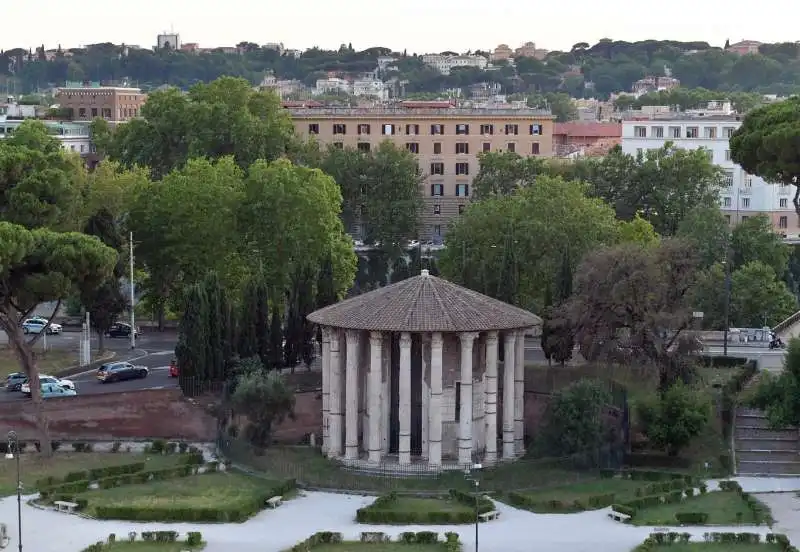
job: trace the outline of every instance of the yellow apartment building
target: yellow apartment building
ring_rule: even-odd
[[[417,156],[420,169],[425,178],[421,190],[425,201],[421,218],[420,240],[437,240],[444,236],[450,221],[463,211],[471,196],[471,182],[479,170],[478,155],[483,152],[512,151],[524,156],[552,156],[554,117],[547,111],[528,109],[503,109],[443,107],[444,102],[429,102],[437,107],[425,107],[426,102],[416,102],[412,105],[393,108],[289,108],[298,134],[307,137],[313,136],[321,143],[369,151],[387,139]],[[360,235],[360,228],[348,229],[356,236]]]

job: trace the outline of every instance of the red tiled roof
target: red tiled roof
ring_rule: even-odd
[[[574,137],[621,137],[622,133],[622,125],[619,123],[581,122],[570,122],[568,123],[556,123],[554,126],[553,135],[564,135]]]

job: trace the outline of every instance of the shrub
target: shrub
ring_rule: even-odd
[[[191,547],[199,546],[202,542],[202,534],[199,532],[188,532],[187,535],[186,544]]]
[[[180,442],[178,445],[178,449],[180,454],[184,454],[186,453],[188,448],[188,444],[184,442]]]
[[[119,452],[121,445],[121,443],[115,441],[112,445],[110,451],[110,452],[115,453]]]
[[[150,443],[149,453],[158,454],[163,454],[166,452],[167,444],[165,440],[160,439],[156,439]]]
[[[708,513],[702,512],[680,512],[675,514],[675,517],[678,522],[683,525],[704,525],[707,521],[709,516]]]
[[[644,434],[653,445],[673,456],[688,445],[692,438],[699,434],[707,425],[711,411],[711,403],[707,393],[689,388],[681,382],[676,382],[665,393],[654,395],[636,404],[636,410],[641,421]]]
[[[360,523],[389,524],[458,524],[475,523],[475,496],[458,490],[450,490],[450,497],[455,500],[469,507],[468,511],[433,510],[429,511],[414,510],[410,511],[396,511],[391,509],[392,503],[397,500],[397,494],[393,492],[381,496],[368,506],[356,511],[356,521]],[[478,499],[478,514],[486,513],[494,510],[494,503],[481,495]]]
[[[165,451],[166,454],[174,454],[176,451],[177,447],[177,443],[173,442],[170,442],[166,444]]]
[[[72,444],[73,450],[76,452],[84,452],[85,444],[85,443],[80,442],[76,442]]]

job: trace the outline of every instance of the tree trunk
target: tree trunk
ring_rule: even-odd
[[[106,352],[105,351],[105,332],[103,331],[97,330],[98,340],[98,349],[100,353]]]
[[[40,435],[39,439],[42,453],[48,457],[53,455],[52,443],[49,432],[47,416],[43,408],[43,401],[41,395],[38,366],[35,353],[32,349],[32,345],[28,343],[18,324],[3,324],[10,343],[22,365],[23,371],[27,375],[30,386],[37,427]],[[8,321],[15,321],[15,317],[4,317]]]

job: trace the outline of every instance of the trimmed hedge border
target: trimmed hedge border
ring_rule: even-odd
[[[768,533],[763,540],[759,533],[710,532],[703,535],[703,542],[707,543],[724,544],[737,545],[778,544],[783,552],[798,552],[797,548],[791,545],[789,538],[784,534]],[[670,546],[674,544],[685,544],[691,542],[692,535],[688,533],[669,532],[651,533],[644,542],[635,548],[633,552],[649,552],[663,546]]]
[[[608,479],[618,476],[625,480],[654,481],[635,490],[636,497],[645,497],[667,493],[680,490],[689,493],[697,483],[694,478],[678,473],[643,470],[627,470],[620,472],[609,470],[601,470],[601,478]],[[589,496],[584,499],[570,502],[557,500],[549,500],[545,501],[534,499],[523,493],[511,491],[506,494],[508,503],[515,507],[545,513],[573,513],[599,509],[613,505],[616,499],[616,494],[608,493]]]
[[[493,502],[484,496],[476,496],[459,490],[451,489],[449,493],[449,498],[469,507],[472,511],[456,512],[443,510],[439,511],[395,511],[390,508],[401,496],[394,492],[381,496],[368,506],[358,509],[356,513],[356,521],[360,523],[383,524],[460,524],[473,523],[475,519],[475,513],[476,499],[478,503],[478,515],[496,510]]]
[[[428,544],[445,543],[447,552],[460,552],[461,546],[458,534],[453,532],[446,532],[442,541],[438,533],[429,531],[420,532],[402,532],[397,540],[393,540],[383,532],[361,532],[359,543],[381,543],[392,542],[400,544]],[[314,534],[310,537],[283,552],[308,552],[321,545],[345,543],[341,532],[322,531]]]
[[[155,531],[153,532],[142,532],[140,541],[136,541],[137,533],[133,532],[128,533],[126,540],[120,542],[132,543],[137,542],[177,543],[180,532],[174,531]],[[118,542],[115,534],[109,534],[105,542],[99,541],[85,548],[82,552],[103,552],[109,549]],[[183,542],[187,547],[194,548],[201,546],[203,542],[201,532],[186,532],[186,538]]]

